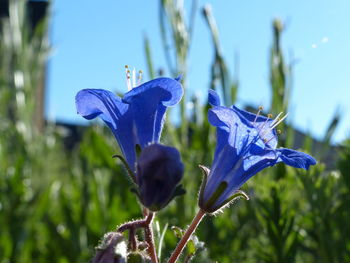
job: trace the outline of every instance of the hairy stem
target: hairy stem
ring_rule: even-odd
[[[154,212],[150,212],[147,217],[146,219],[148,223],[146,227],[144,228],[145,238],[146,241],[148,245],[148,253],[151,258],[152,262],[153,263],[158,263],[158,260],[154,243],[154,238],[152,224],[154,216]]]
[[[147,244],[148,248],[147,249],[149,255],[152,261],[152,263],[158,263],[158,260],[156,252],[154,243],[154,239],[152,225],[155,213],[148,211],[148,209],[144,209],[143,214],[144,212],[144,219],[128,222],[120,226],[117,230],[119,232],[123,232],[127,230],[129,230],[129,247],[131,250],[135,250],[137,246],[136,231],[136,229],[143,228],[144,230],[145,236],[145,240]]]
[[[192,222],[186,231],[184,235],[173,252],[171,256],[168,261],[168,263],[175,263],[181,254],[189,239],[198,226],[202,219],[205,215],[206,214],[205,211],[201,210],[199,210]]]

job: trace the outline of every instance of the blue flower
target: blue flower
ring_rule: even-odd
[[[145,83],[128,91],[122,98],[109,91],[100,89],[85,89],[80,91],[76,96],[76,106],[78,114],[89,120],[99,117],[105,122],[112,131],[131,170],[135,171],[135,164],[137,156],[136,149],[139,148],[143,149],[151,143],[159,142],[160,137],[164,121],[165,113],[168,106],[172,106],[176,104],[181,100],[183,93],[183,89],[178,79],[162,78],[158,78]],[[128,76],[128,85],[130,88],[130,76]]]
[[[281,113],[273,120],[271,116],[265,117],[260,115],[260,108],[258,114],[254,114],[240,109],[234,106],[228,107],[220,106],[220,99],[218,95],[215,91],[209,90],[209,102],[212,106],[208,113],[208,118],[210,123],[217,128],[217,144],[215,152],[214,159],[211,169],[203,168],[207,175],[202,185],[199,201],[199,206],[205,211],[209,213],[214,212],[229,203],[236,195],[242,192],[238,190],[247,180],[265,168],[273,166],[278,163],[283,162],[288,165],[298,168],[308,169],[310,165],[316,165],[315,159],[307,154],[293,150],[284,148],[277,148],[277,133],[275,128],[285,117],[281,118]]]

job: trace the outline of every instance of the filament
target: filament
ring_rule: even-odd
[[[132,75],[132,86],[133,88],[136,87],[136,72],[135,68],[133,68]]]
[[[288,113],[280,119],[271,127],[270,126],[271,131],[273,129],[281,123],[288,115]]]
[[[258,111],[255,117],[253,124],[255,124],[257,119],[260,115],[261,111],[263,110],[263,106],[259,106]]]
[[[125,65],[126,77],[126,82],[128,91],[130,91],[132,88],[130,77],[130,71],[128,65]]]
[[[143,74],[142,70],[139,70],[138,74],[139,72],[138,77],[138,87],[141,83],[142,79],[142,72]]]
[[[283,113],[284,112],[280,112],[272,122],[271,121],[270,128],[272,126],[277,122],[278,122],[280,117]]]
[[[269,120],[272,118],[272,114],[268,114],[266,119],[264,123],[259,127],[259,135],[261,131]]]

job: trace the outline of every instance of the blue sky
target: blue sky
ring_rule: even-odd
[[[296,0],[292,1],[280,0],[225,0],[199,1],[199,7],[210,2],[219,30],[221,44],[227,61],[233,71],[235,53],[239,53],[239,74],[240,88],[238,94],[238,104],[268,105],[270,97],[268,63],[271,40],[271,21],[277,16],[286,22],[287,28],[283,34],[282,45],[286,55],[293,53],[298,62],[294,69],[293,87],[290,112],[287,122],[292,123],[301,130],[311,132],[317,137],[322,137],[337,107],[342,112],[342,121],[336,133],[335,143],[350,136],[350,65],[350,21],[348,15],[350,11],[350,1],[346,0]],[[55,0],[52,11],[51,40],[53,48],[49,63],[48,93],[46,102],[48,118],[52,120],[63,120],[82,123],[81,117],[77,116],[74,103],[75,93],[84,88],[103,88],[122,92],[126,91],[124,65],[127,64],[146,71],[146,65],[143,46],[143,38],[146,34],[150,39],[153,58],[156,68],[166,66],[159,33],[158,0],[147,0],[121,1],[113,0],[75,0],[69,1]],[[193,42],[190,50],[188,82],[190,93],[197,92],[205,100],[210,77],[210,65],[213,58],[213,49],[208,29],[199,10],[196,17]],[[145,81],[149,77],[145,73]]]

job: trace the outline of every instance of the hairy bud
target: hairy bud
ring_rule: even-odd
[[[117,232],[110,232],[105,234],[98,247],[96,247],[96,254],[92,262],[95,263],[125,263],[127,258],[127,246],[124,240],[124,238],[122,234]]]
[[[137,183],[139,187],[140,200],[144,206],[153,211],[158,211],[167,205],[178,193],[178,184],[181,180],[183,176],[184,167],[178,150],[174,148],[158,144],[151,144],[143,149],[137,161]]]

